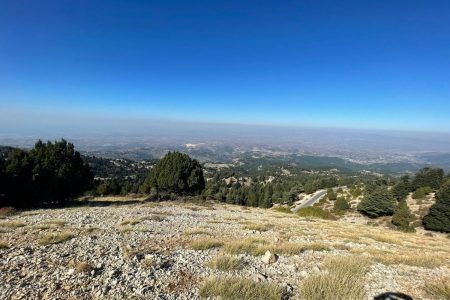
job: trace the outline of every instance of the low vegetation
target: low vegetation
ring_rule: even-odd
[[[43,236],[38,242],[39,245],[45,245],[61,243],[75,237],[75,234],[74,234],[70,232],[61,232],[59,233],[50,233]]]
[[[222,271],[226,271],[237,270],[242,269],[243,265],[243,261],[241,259],[228,255],[221,254],[221,255],[215,257],[207,263],[207,266],[213,269],[216,269]]]
[[[248,224],[243,227],[248,230],[252,230],[264,232],[269,230],[273,228],[273,225],[267,224],[259,224],[251,223],[253,224]]]
[[[205,250],[209,249],[222,247],[224,244],[222,241],[214,239],[202,239],[200,240],[195,240],[193,241],[189,244],[190,248],[194,249],[195,250]]]
[[[450,299],[450,277],[443,277],[445,278],[440,278],[431,280],[425,284],[425,290],[429,296],[433,297],[435,299]]]
[[[364,286],[364,276],[370,263],[366,258],[358,256],[346,256],[344,257],[329,258],[325,260],[324,265],[326,272],[311,276],[303,280],[300,284],[300,295],[302,299],[311,300],[324,300],[347,299],[361,299],[366,298],[366,292]]]
[[[8,249],[9,247],[8,243],[3,241],[0,241],[0,249]]]
[[[297,213],[298,216],[303,217],[308,217],[326,219],[332,220],[336,218],[328,211],[321,208],[312,206],[313,207],[308,207],[300,209]]]
[[[264,283],[260,282],[258,283],[246,278],[237,278],[227,277],[223,278],[217,277],[207,279],[200,285],[200,297],[210,297],[224,299],[238,299],[259,300],[263,299],[268,300],[280,300],[282,296],[282,292],[280,287],[274,284]]]
[[[15,220],[8,220],[10,221],[6,221],[0,222],[0,227],[13,228],[23,227],[27,224],[21,221]]]

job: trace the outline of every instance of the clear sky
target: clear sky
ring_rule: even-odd
[[[122,1],[65,0],[45,1],[2,0],[0,4],[0,126],[5,131],[22,120],[31,126],[56,116],[72,119],[76,124],[79,116],[137,119],[160,119],[259,124],[450,131],[450,4],[449,0],[305,1],[211,1],[166,0],[162,1]]]

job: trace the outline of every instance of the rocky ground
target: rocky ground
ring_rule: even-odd
[[[444,236],[429,236],[417,233],[401,233],[382,228],[339,221],[300,218],[292,214],[213,203],[199,204],[176,202],[148,203],[131,203],[117,201],[101,206],[89,206],[61,209],[45,209],[21,212],[0,219],[0,299],[198,299],[203,282],[209,278],[247,278],[259,284],[271,283],[280,288],[283,299],[309,299],[301,292],[302,282],[309,277],[324,274],[323,260],[329,257],[369,258],[370,265],[364,277],[365,300],[385,292],[402,292],[416,299],[439,299],[440,295],[429,292],[428,283],[439,281],[448,282],[450,275],[450,240]],[[210,261],[225,254],[239,262],[239,267],[219,270]]]

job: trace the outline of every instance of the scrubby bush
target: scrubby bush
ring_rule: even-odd
[[[399,230],[407,232],[411,232],[415,231],[414,227],[413,227],[409,224],[414,221],[414,217],[411,213],[406,201],[400,201],[393,215],[391,223],[396,226]]]
[[[443,185],[436,195],[436,201],[430,208],[429,212],[423,219],[423,224],[426,229],[439,231],[446,232],[450,232],[450,180]]]
[[[412,198],[415,199],[424,199],[429,194],[433,191],[430,186],[429,188],[428,186],[426,187],[421,187],[415,190],[413,194],[412,193]]]
[[[388,191],[386,187],[381,186],[374,189],[371,193],[366,195],[359,204],[357,208],[359,212],[368,216],[374,218],[386,215],[392,215],[396,206],[396,202],[392,194]]]
[[[342,212],[348,210],[350,207],[350,205],[345,197],[338,197],[334,204],[333,210],[337,212]]]
[[[336,200],[337,198],[337,193],[334,192],[333,189],[329,188],[331,189],[328,189],[327,194],[327,198],[332,201]]]
[[[335,219],[335,218],[330,212],[318,207],[314,207],[310,206],[312,207],[306,207],[301,209],[297,212],[298,216],[303,217],[312,217],[326,219]]]
[[[169,152],[166,156],[161,159],[150,172],[144,183],[142,190],[148,192],[151,188],[155,188],[160,191],[177,193],[178,194],[187,194],[199,192],[205,188],[205,182],[202,168],[198,161],[190,158],[187,154],[183,154],[179,152]]]

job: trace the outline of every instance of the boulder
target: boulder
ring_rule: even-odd
[[[275,254],[274,254],[267,250],[263,257],[261,259],[264,263],[269,264],[275,263],[278,259],[278,256]]]

